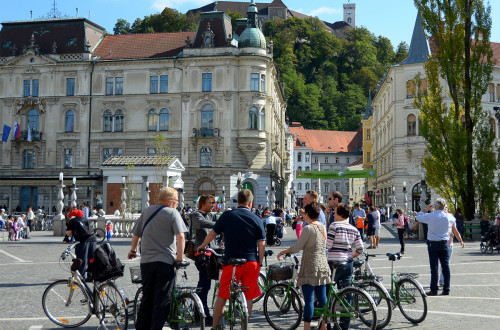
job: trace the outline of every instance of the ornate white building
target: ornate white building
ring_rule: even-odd
[[[375,203],[379,205],[390,204],[394,189],[397,206],[404,206],[403,182],[406,182],[408,202],[408,209],[415,211],[419,210],[421,187],[421,182],[425,177],[425,172],[421,165],[423,157],[427,152],[426,143],[420,132],[419,110],[413,107],[413,89],[410,85],[416,74],[421,73],[421,87],[424,91],[427,85],[424,67],[430,48],[420,21],[420,16],[417,16],[412,37],[408,58],[401,63],[390,67],[380,81],[376,94],[372,101],[373,111],[369,115],[364,117],[364,123],[368,125],[367,129],[371,129],[372,154],[371,160],[377,173],[376,179],[367,188],[374,193]],[[483,108],[492,112],[490,121],[495,129],[498,140],[499,122],[495,118],[495,107],[500,106],[500,68],[498,64],[494,67],[493,80],[489,87],[489,91],[483,98]],[[500,44],[492,43],[495,58],[500,60]],[[433,200],[437,197],[428,187],[429,196]],[[446,93],[445,87],[442,93]],[[442,95],[446,99],[448,95]],[[446,82],[442,81],[443,87]]]
[[[79,201],[88,201],[93,207],[101,199],[107,213],[114,211],[118,202],[111,204],[103,190],[107,178],[102,176],[101,164],[111,156],[141,156],[156,155],[159,149],[154,137],[159,134],[166,138],[161,144],[168,147],[168,154],[179,158],[186,170],[183,174],[185,199],[189,205],[199,193],[225,194],[228,205],[235,205],[238,173],[242,173],[242,185],[255,191],[256,203],[265,204],[265,188],[274,182],[276,199],[281,206],[284,202],[289,174],[286,170],[288,159],[285,143],[285,120],[286,100],[272,58],[272,43],[267,45],[256,16],[254,0],[248,8],[248,20],[238,20],[238,33],[232,31],[230,16],[221,11],[202,13],[196,32],[166,33],[104,36],[104,28],[83,18],[12,22],[4,23],[0,37],[0,114],[2,123],[11,127],[18,121],[22,136],[14,139],[12,131],[7,142],[2,143],[2,155],[0,162],[0,203],[24,210],[29,205],[51,208],[55,203],[58,172],[63,171],[66,178],[77,176]]]

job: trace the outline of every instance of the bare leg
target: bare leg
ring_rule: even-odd
[[[380,246],[379,245],[380,240],[380,236],[375,236],[376,240],[376,247]]]
[[[223,313],[224,307],[226,303],[226,299],[225,299],[218,297],[217,297],[213,310],[213,321],[212,328],[215,329],[216,329],[219,324],[221,317]]]
[[[248,318],[250,318],[252,311],[253,305],[253,301],[251,300],[247,300],[248,314]]]

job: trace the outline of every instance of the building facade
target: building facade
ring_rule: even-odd
[[[225,194],[228,205],[235,205],[238,173],[242,173],[242,185],[254,191],[257,204],[265,201],[265,187],[274,184],[277,203],[283,204],[288,179],[286,171],[285,120],[286,101],[272,58],[272,47],[268,47],[257,20],[253,1],[248,8],[248,17],[239,34],[233,34],[230,17],[223,12],[203,12],[196,32],[104,36],[104,28],[83,18],[2,23],[0,61],[0,111],[3,124],[11,126],[18,122],[22,135],[3,143],[0,173],[0,196],[8,196],[10,207],[33,205],[50,208],[54,205],[58,173],[62,170],[67,178],[76,176],[80,185],[79,198],[93,205],[103,198],[105,182],[100,167],[110,156],[152,156],[160,154],[178,157],[185,169],[183,173],[185,199],[188,204],[201,193]],[[111,205],[101,205],[106,211]]]

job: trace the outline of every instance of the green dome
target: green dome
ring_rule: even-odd
[[[250,47],[261,48],[266,49],[266,41],[265,37],[260,29],[256,27],[247,26],[245,30],[241,34],[238,41],[238,47],[241,48]]]

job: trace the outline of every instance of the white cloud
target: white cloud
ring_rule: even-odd
[[[337,8],[321,7],[311,11],[309,15],[314,16],[318,16],[326,14],[337,14],[342,12],[341,10]]]
[[[185,10],[181,10],[181,7],[185,6],[189,6],[190,8],[194,8],[202,6],[207,4],[213,2],[213,0],[154,0],[151,6],[151,9],[153,9],[157,11],[161,11],[166,7],[172,8],[180,11],[182,12]]]

